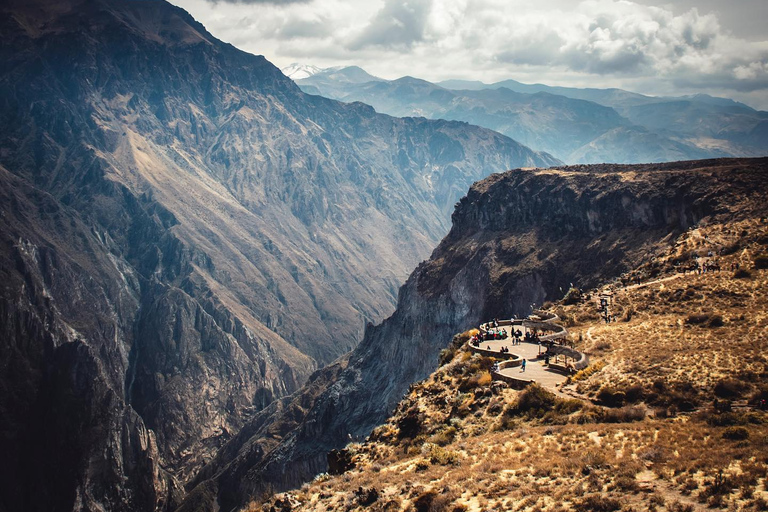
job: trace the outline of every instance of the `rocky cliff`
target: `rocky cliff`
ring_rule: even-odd
[[[496,133],[464,124],[384,117],[363,104],[347,105],[304,94],[263,57],[247,54],[215,39],[185,12],[162,1],[66,0],[12,0],[0,6],[0,148],[2,271],[0,362],[0,429],[6,484],[0,491],[0,510],[171,509],[178,502],[183,484],[260,410],[301,387],[312,371],[356,346],[366,322],[382,320],[392,310],[398,285],[447,230],[449,210],[470,183],[491,173],[519,165],[545,166],[558,162]]]
[[[381,324],[367,329],[363,342],[344,361],[315,376],[311,386],[264,413],[236,439],[200,474],[185,510],[229,509],[259,495],[269,485],[279,489],[295,486],[325,469],[327,451],[364,436],[385,419],[413,381],[421,380],[436,368],[439,353],[454,335],[490,318],[529,314],[532,306],[563,295],[571,283],[587,289],[649,261],[657,250],[665,249],[681,232],[714,219],[722,222],[756,214],[764,201],[768,159],[745,159],[620,166],[612,165],[580,166],[531,171],[516,170],[491,176],[473,185],[453,213],[453,227],[428,260],[419,266],[400,290],[396,312]],[[269,444],[259,441],[269,434]]]

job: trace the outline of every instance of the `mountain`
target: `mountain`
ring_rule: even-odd
[[[281,69],[282,73],[293,80],[302,79],[307,78],[323,71],[323,69],[316,66],[294,63]]]
[[[551,356],[539,357],[537,343],[495,342],[496,358],[477,351],[469,340],[478,327],[456,334],[439,356],[439,367],[425,379],[412,385],[389,417],[364,440],[353,442],[329,455],[329,473],[288,492],[257,497],[243,511],[330,512],[340,510],[542,510],[556,503],[566,510],[641,510],[657,508],[663,499],[666,509],[695,511],[697,507],[752,510],[763,507],[765,492],[762,477],[768,469],[766,459],[751,457],[765,446],[768,388],[768,362],[763,355],[768,348],[768,335],[754,332],[768,306],[768,254],[768,224],[761,218],[765,208],[739,212],[738,219],[718,217],[682,234],[671,244],[606,288],[570,289],[566,296],[535,312],[551,325],[567,326],[570,344],[579,352],[588,354],[588,366],[574,374],[557,367]],[[513,355],[528,355],[525,372],[516,366],[494,371],[495,360]],[[678,272],[679,267],[710,261],[708,253],[718,251],[717,264],[704,272]],[[735,196],[736,209],[757,207],[755,195],[745,203]],[[601,299],[608,300],[608,312],[617,320],[606,323]],[[510,348],[509,356],[498,355],[499,347]],[[753,321],[746,312],[756,312]]]
[[[297,81],[304,91],[344,101],[359,101],[372,105],[377,111],[400,116],[424,116],[428,118],[461,120],[496,130],[534,148],[546,151],[567,162],[581,163],[616,162],[622,163],[667,161],[726,156],[760,156],[768,153],[768,141],[757,136],[768,113],[756,111],[735,101],[703,95],[681,98],[655,98],[617,89],[583,89],[523,84],[512,79],[488,85],[481,82],[453,80],[436,84],[410,77],[389,81],[364,81],[334,80],[335,73],[323,73]]]
[[[768,112],[757,111],[742,103],[726,98],[713,97],[705,94],[677,97],[652,97],[614,88],[606,89],[557,87],[540,84],[523,84],[511,79],[488,85],[481,82],[471,83],[476,89],[492,89],[507,88],[516,92],[529,93],[545,92],[571,98],[590,101],[613,108],[632,123],[681,143],[693,146],[704,152],[728,156],[764,156],[768,151],[768,141],[753,136],[768,117]],[[444,83],[446,88],[457,88],[461,86],[461,80]]]
[[[608,282],[642,265],[655,269],[657,255],[674,248],[677,237],[694,228],[717,223],[726,227],[737,220],[758,221],[766,216],[768,158],[679,162],[670,164],[572,166],[531,171],[516,170],[491,176],[473,185],[454,210],[453,227],[428,260],[419,265],[400,290],[396,312],[381,324],[368,328],[363,341],[351,354],[314,375],[304,390],[270,405],[243,428],[199,474],[182,510],[230,509],[247,503],[271,488],[279,490],[298,486],[328,468],[326,453],[367,436],[390,415],[411,384],[430,375],[438,365],[438,356],[455,334],[474,327],[488,319],[526,316],[533,307],[561,297],[570,286],[588,289]],[[734,251],[743,249],[734,237]]]
[[[173,510],[184,495],[184,486],[257,412],[302,387],[312,372],[357,346],[366,323],[379,321],[392,312],[397,286],[448,230],[448,217],[456,200],[472,182],[511,167],[556,165],[558,161],[494,132],[458,122],[391,118],[363,104],[346,104],[306,94],[263,57],[247,54],[214,38],[186,12],[161,0],[14,0],[0,5],[0,174],[2,199],[0,316],[0,450],[4,457],[0,510]]]
[[[341,99],[346,88],[352,85],[362,84],[374,82],[384,82],[384,80],[369,74],[364,70],[357,66],[349,66],[345,67],[340,67],[328,68],[312,75],[306,79],[302,79],[302,90],[309,94],[320,95],[335,99]],[[306,80],[311,77],[311,81]]]

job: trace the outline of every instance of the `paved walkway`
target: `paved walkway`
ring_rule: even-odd
[[[567,377],[561,373],[549,370],[544,364],[544,359],[537,360],[540,350],[542,355],[546,348],[537,344],[522,341],[519,345],[513,345],[511,338],[506,340],[486,341],[480,343],[480,348],[489,348],[494,351],[499,351],[502,347],[506,346],[511,354],[516,354],[527,361],[525,373],[518,367],[501,369],[498,373],[503,375],[520,379],[534,380],[543,386],[548,388],[552,388],[565,381]]]

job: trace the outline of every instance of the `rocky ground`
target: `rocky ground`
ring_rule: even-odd
[[[591,365],[568,379],[552,393],[536,385],[519,392],[491,382],[491,358],[472,356],[464,344],[470,333],[458,334],[441,354],[440,368],[426,379],[413,385],[392,416],[363,442],[354,443],[330,457],[332,475],[324,474],[293,492],[256,498],[246,510],[529,511],[588,510],[768,510],[768,415],[760,403],[768,398],[767,322],[768,296],[768,224],[763,217],[732,223],[705,223],[685,232],[646,263],[603,286],[584,291],[570,291],[563,300],[545,305],[564,319],[576,346],[590,354]],[[692,261],[720,264],[720,272],[677,272]],[[599,298],[610,293],[609,313],[615,320],[607,324],[599,310]]]

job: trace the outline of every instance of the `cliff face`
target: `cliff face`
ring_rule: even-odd
[[[0,491],[3,509],[173,509],[182,485],[263,407],[300,388],[312,371],[356,346],[366,321],[379,321],[391,311],[397,286],[445,232],[450,208],[471,182],[490,173],[519,165],[549,165],[557,161],[500,135],[467,124],[386,117],[361,104],[346,105],[304,94],[263,57],[249,55],[215,39],[185,12],[162,1],[13,1],[0,7],[0,178],[2,182],[2,338],[0,342],[0,427],[10,485]]]
[[[570,285],[588,288],[638,266],[688,228],[715,218],[721,221],[755,214],[754,208],[764,202],[768,159],[688,162],[641,166],[585,166],[533,171],[516,170],[492,176],[475,184],[453,213],[453,227],[426,263],[420,264],[400,291],[396,313],[379,325],[368,329],[364,339],[345,362],[324,374],[318,374],[310,388],[293,396],[290,423],[281,410],[263,411],[272,426],[280,426],[281,439],[268,446],[254,444],[264,432],[262,426],[249,431],[258,433],[233,440],[225,449],[227,456],[217,458],[201,472],[194,495],[228,508],[259,494],[268,484],[280,489],[300,484],[326,468],[326,453],[347,443],[349,439],[363,437],[384,420],[412,382],[424,378],[436,368],[439,353],[455,335],[489,318],[528,314],[532,304],[540,305],[546,300],[561,297]],[[204,509],[198,501],[185,503],[189,510]],[[294,416],[300,408],[303,418]]]

